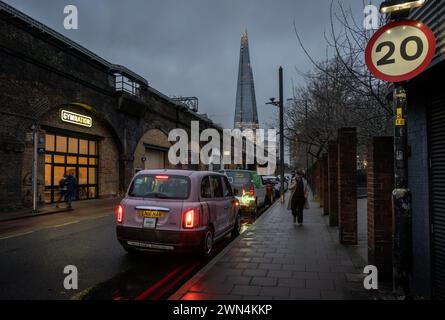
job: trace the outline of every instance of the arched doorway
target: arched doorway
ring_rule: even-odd
[[[169,168],[170,166],[168,159],[168,151],[171,145],[166,134],[162,130],[158,129],[149,129],[143,136],[140,140],[136,148],[134,155],[134,165],[135,171],[151,169],[158,169]]]
[[[41,132],[39,138],[44,140],[44,149],[39,156],[39,175],[42,185],[43,202],[49,204],[59,201],[59,182],[64,175],[72,174],[76,176],[78,186],[76,192],[75,200],[83,200],[118,196],[119,186],[119,152],[115,139],[106,123],[93,112],[93,108],[84,105],[70,104],[54,108],[43,116],[40,121]]]

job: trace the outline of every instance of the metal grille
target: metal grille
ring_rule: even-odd
[[[441,0],[428,0],[424,7],[414,10],[411,15],[412,19],[420,20],[429,26],[433,31],[436,37],[437,45],[437,49],[436,54],[430,67],[439,62],[445,59],[445,1]]]
[[[445,299],[445,143],[445,95],[433,100],[430,112],[430,121],[431,125],[430,130],[431,166],[431,191],[432,195],[431,202],[432,213],[433,233],[432,237],[433,239],[433,283],[434,297],[438,299]]]

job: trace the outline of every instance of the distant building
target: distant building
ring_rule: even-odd
[[[250,129],[254,130],[259,128],[254,82],[252,68],[250,60],[249,47],[247,31],[242,34],[241,41],[239,68],[236,102],[235,116],[234,123],[234,128],[242,130]]]

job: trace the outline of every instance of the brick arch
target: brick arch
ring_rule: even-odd
[[[134,157],[134,168],[142,168],[143,166],[142,160],[142,156],[145,155],[145,146],[146,144],[160,147],[164,148],[168,148],[172,145],[168,140],[168,131],[164,128],[156,127],[152,127],[147,129],[139,140],[135,148],[133,153]]]
[[[116,129],[112,124],[107,115],[93,107],[89,104],[81,102],[70,102],[66,103],[58,103],[55,107],[47,108],[44,112],[40,114],[38,120],[39,124],[41,124],[42,120],[51,113],[59,110],[64,107],[70,107],[78,110],[79,111],[85,111],[91,116],[109,131],[110,135],[117,147],[120,154],[124,153],[123,152],[123,144]],[[93,129],[91,130],[86,130],[85,134],[86,133],[90,133]]]
[[[39,121],[43,133],[47,127],[55,128],[59,130],[64,130],[68,133],[75,132],[82,134],[87,134],[101,137],[99,144],[99,197],[105,197],[116,196],[122,193],[121,180],[122,171],[119,160],[122,153],[122,145],[115,129],[107,119],[106,116],[89,105],[81,103],[69,103],[56,106],[50,109],[45,113],[40,116]],[[60,119],[60,110],[63,109],[93,117],[93,126],[90,128],[63,122]],[[42,174],[41,178],[43,182],[44,176],[43,177],[44,168],[39,170]],[[26,167],[30,164],[24,163],[23,166]],[[44,163],[44,160],[38,162]]]

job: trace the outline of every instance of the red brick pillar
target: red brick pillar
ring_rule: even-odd
[[[338,130],[338,194],[339,226],[339,233],[340,243],[348,245],[357,245],[357,189],[356,185],[357,175],[357,135],[356,128],[342,128]]]
[[[334,227],[338,227],[338,150],[336,141],[330,141],[328,147],[328,186],[329,218],[329,222],[330,226]]]
[[[326,152],[322,157],[322,163],[321,161],[322,167],[322,173],[323,171],[322,179],[323,209],[324,216],[329,214],[329,209],[328,180],[328,155]]]
[[[325,172],[324,174],[324,169],[323,158],[321,157],[318,162],[319,166],[319,173],[320,171],[319,178],[319,195],[320,193],[319,201],[320,207],[323,208],[324,204],[324,177],[323,179]]]
[[[394,159],[393,155],[394,141],[394,137],[374,137],[372,141],[368,146],[368,155],[367,159],[368,163],[367,171],[368,191],[368,263],[377,266],[379,273],[379,279],[387,281],[392,280],[392,193],[394,186]]]
[[[319,161],[317,160],[316,164],[315,162],[314,171],[315,175],[314,182],[315,200],[318,201],[320,201],[320,170]]]

